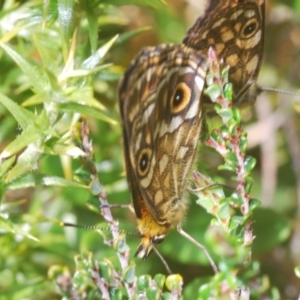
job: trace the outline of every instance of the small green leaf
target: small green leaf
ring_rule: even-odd
[[[227,137],[231,135],[231,133],[229,131],[228,127],[226,125],[222,125],[219,129],[221,133],[222,137]]]
[[[204,208],[208,213],[213,214],[215,206],[215,204],[210,197],[204,197],[200,195],[197,201],[196,202],[196,203]]]
[[[88,187],[82,184],[72,181],[59,177],[46,175],[39,173],[26,173],[6,183],[6,187],[9,189],[16,189],[32,187],[42,186],[50,186],[71,187],[76,188],[87,189]]]
[[[300,266],[296,266],[298,267],[295,267],[294,271],[296,276],[300,279]]]
[[[248,194],[250,194],[252,186],[254,181],[252,177],[248,176],[245,176],[245,192]]]
[[[149,287],[150,285],[151,280],[151,276],[149,275],[143,275],[139,277],[138,276],[137,282],[137,286],[139,290],[143,291]]]
[[[157,274],[154,276],[154,280],[159,288],[162,289],[165,283],[166,276],[162,274]]]
[[[14,234],[18,234],[24,237],[28,238],[37,242],[39,242],[39,240],[27,232],[18,225],[17,225],[13,223],[8,219],[6,219],[0,216],[0,228],[4,230],[10,232]]]
[[[107,281],[108,281],[112,278],[112,274],[111,263],[110,265],[109,260],[106,259],[106,260],[99,262],[99,266],[100,270],[99,269],[101,276],[102,277]]]
[[[209,96],[212,101],[215,102],[218,97],[222,94],[222,92],[219,85],[217,84],[212,84],[208,86],[209,87],[205,89],[205,93]]]
[[[44,153],[55,155],[66,155],[70,156],[74,158],[83,157],[85,156],[85,153],[80,148],[75,146],[76,145],[68,145],[61,143],[57,142],[52,146],[51,144],[51,147],[41,147],[41,149],[43,152]]]
[[[147,299],[152,300],[160,300],[161,291],[155,287],[150,287],[146,289],[146,295]]]
[[[88,29],[91,48],[92,53],[96,51],[98,40],[98,26],[97,17],[98,19],[97,12],[93,4],[93,1],[84,1],[88,23]]]
[[[230,220],[229,227],[228,225],[229,232],[234,233],[235,233],[235,231],[239,226],[243,225],[244,220],[243,217],[239,216],[233,216]]]
[[[161,299],[164,300],[170,300],[174,299],[173,295],[172,297],[171,294],[168,292],[164,292],[163,294],[162,292]]]
[[[227,124],[228,128],[228,132],[230,136],[234,136],[236,133],[237,127],[236,120],[235,122],[234,118],[232,118],[228,120]]]
[[[212,289],[211,284],[204,284],[202,285],[201,285],[198,291],[198,299],[209,299],[211,295],[211,291]]]
[[[251,199],[249,205],[251,211],[255,210],[256,208],[262,205],[261,201],[257,199]]]
[[[47,275],[50,280],[54,280],[59,276],[64,276],[64,278],[69,278],[71,281],[71,275],[69,270],[66,266],[56,265],[52,265],[49,269]]]
[[[232,89],[232,84],[230,83],[228,83],[229,77],[229,72],[230,68],[227,66],[228,67],[224,67],[221,71],[221,77],[226,84],[225,88],[223,89],[225,90],[226,87],[226,90]]]
[[[207,86],[211,86],[214,82],[214,77],[212,73],[210,72],[208,72],[206,76],[206,80]]]
[[[98,178],[97,177],[92,181],[91,186],[91,191],[92,195],[97,196],[103,192],[104,191],[104,187],[103,186],[100,182]]]
[[[128,40],[132,39],[134,37],[139,35],[152,29],[152,27],[148,26],[140,28],[130,31],[128,31],[119,35],[117,40],[116,43],[116,44],[120,44],[123,43]]]
[[[226,83],[223,89],[225,98],[229,101],[231,102],[233,97],[232,92],[232,85],[231,83],[227,83],[227,85]],[[222,77],[227,77],[226,81],[228,78],[228,69],[226,69],[226,71],[225,69]]]
[[[11,166],[12,166],[16,159],[16,156],[13,156],[3,161],[1,161],[0,168],[0,177],[4,178],[4,174],[8,171]]]
[[[215,129],[211,132],[211,135],[212,139],[219,143],[223,143],[223,139],[219,130]]]
[[[271,293],[270,299],[275,300],[281,300],[282,298],[281,294],[278,288],[273,286],[272,288],[271,286],[271,291],[270,295]]]
[[[225,164],[219,167],[220,170],[226,170],[230,171],[235,172],[237,165],[238,162],[235,154],[231,152],[228,152],[225,156]]]
[[[30,144],[36,142],[43,137],[43,133],[39,131],[38,131],[33,127],[29,127],[22,132],[22,134],[17,137],[11,143],[6,146],[0,156],[0,159],[6,158],[11,156],[15,154],[19,151],[26,147]]]
[[[241,117],[240,110],[236,108],[234,108],[232,109],[233,115],[233,117],[237,125],[240,125],[241,121]]]
[[[226,224],[230,219],[230,206],[228,202],[226,201],[222,201],[222,204],[221,202],[218,208],[218,215],[220,219],[224,222],[225,220]]]
[[[248,141],[247,136],[243,135],[242,136],[241,135],[239,139],[240,145],[240,150],[242,153],[246,153]]]
[[[17,160],[17,162],[13,167],[8,173],[5,179],[5,182],[9,182],[20,176],[25,175],[23,174],[28,174],[28,172],[32,172],[36,170],[37,168],[37,162],[41,155],[41,153],[37,148],[35,145],[31,144],[20,154]]]
[[[59,77],[59,81],[62,82],[67,79],[72,78],[79,78],[88,76],[98,72],[104,69],[106,69],[112,66],[112,65],[110,62],[109,64],[105,64],[89,69],[81,69],[69,70],[65,72],[62,73]],[[80,92],[80,88],[79,90],[77,86],[76,88],[76,92]],[[83,100],[85,99],[80,99]]]
[[[162,7],[165,2],[162,0],[127,0],[126,3],[126,5],[133,5],[144,6],[153,8],[158,9],[156,8]],[[101,3],[106,3],[110,5],[114,5],[116,6],[120,5],[124,5],[124,0],[102,0]]]
[[[114,249],[115,249],[120,253],[126,253],[124,252],[128,251],[128,247],[126,243],[126,241],[125,234],[120,234],[114,241]]]
[[[119,81],[122,78],[123,74],[123,72],[120,67],[113,66],[112,67],[108,69],[104,69],[95,75],[95,78],[102,81],[110,82],[114,81],[113,82]]]
[[[244,161],[244,166],[247,172],[250,173],[254,168],[256,164],[256,159],[250,156],[247,156]]]
[[[22,102],[22,105],[23,107],[37,105],[37,104],[41,104],[52,101],[54,101],[57,99],[49,99],[49,96],[47,94],[43,93],[37,93],[39,94],[34,94],[30,97],[26,99],[26,100]]]
[[[197,171],[193,171],[194,182],[197,188],[200,189],[204,190],[205,188],[206,187],[211,185],[214,184],[213,180],[209,177],[204,175],[201,173]]]
[[[237,206],[241,206],[243,203],[243,201],[240,195],[239,194],[234,192],[234,193],[231,194],[230,201],[234,203],[235,204],[237,204]]]
[[[58,14],[58,18],[60,25],[60,29],[64,40],[65,46],[67,46],[66,50],[67,48],[68,50],[69,43],[73,33],[74,21],[74,11],[75,1],[73,0],[58,0],[57,3]]]
[[[223,120],[224,123],[226,124],[228,121],[229,120],[233,118],[233,112],[231,108],[224,108],[219,111],[218,112],[218,113]]]
[[[113,45],[117,39],[118,37],[118,35],[117,35],[111,39],[88,58],[83,62],[81,67],[84,69],[91,69],[95,67],[101,62],[102,58],[106,55],[109,50]]]
[[[92,107],[87,107],[87,106],[74,103],[69,103],[65,104],[59,104],[58,106],[60,110],[64,112],[79,113],[99,119],[114,125],[117,124],[117,121],[108,116],[102,112]]]
[[[165,283],[167,288],[171,291],[175,290],[180,291],[181,291],[183,283],[183,279],[180,274],[171,274],[173,275],[169,275],[166,279],[166,283]]]
[[[29,63],[19,54],[11,48],[4,44],[0,44],[0,45],[11,57],[18,65],[27,76],[36,93],[42,93],[50,89],[49,81],[47,77],[45,72],[41,72],[36,66],[33,66]]]
[[[35,118],[35,115],[31,112],[21,107],[14,101],[4,95],[0,93],[0,103],[10,112],[21,127],[23,130],[27,128],[32,122]]]

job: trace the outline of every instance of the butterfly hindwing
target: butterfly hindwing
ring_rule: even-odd
[[[225,65],[230,66],[229,75],[229,80],[233,85],[233,102],[237,105],[247,103],[254,103],[256,96],[256,87],[255,85],[261,65],[263,53],[264,31],[265,7],[265,0],[211,0],[208,5],[204,13],[188,31],[183,43],[206,54],[209,47],[213,47],[220,58],[224,59]],[[210,101],[207,97],[204,101],[208,102]]]

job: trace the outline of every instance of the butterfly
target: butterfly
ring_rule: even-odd
[[[160,243],[171,228],[181,222],[187,210],[187,201],[184,195],[186,178],[190,172],[195,156],[201,130],[201,100],[207,68],[207,61],[205,55],[199,55],[195,50],[183,45],[174,45],[170,44],[144,49],[127,70],[119,89],[119,103],[122,121],[126,170],[130,189],[132,194],[134,208],[138,221],[138,227],[142,240],[136,254],[139,258],[146,258],[152,249],[153,245]]]
[[[207,51],[210,46],[214,47],[221,58],[230,66],[229,77],[233,84],[234,99],[236,103],[250,100],[261,63],[263,42],[264,0],[225,0],[221,1],[211,0],[203,16],[199,18],[188,32],[181,45],[170,44],[144,48],[135,58],[127,69],[120,83],[118,93],[120,114],[122,123],[124,156],[128,183],[137,220],[138,229],[141,237],[141,242],[136,252],[136,256],[145,259],[157,244],[161,243],[171,228],[176,227],[182,235],[188,236],[180,228],[188,208],[188,201],[186,195],[186,182],[196,158],[197,148],[202,126],[203,103],[209,101],[204,91],[208,66],[207,61]]]

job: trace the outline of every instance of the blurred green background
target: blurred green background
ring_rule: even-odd
[[[61,299],[61,294],[48,276],[48,269],[53,265],[66,266],[74,272],[74,255],[91,250],[97,260],[114,255],[114,250],[105,245],[101,236],[95,231],[59,227],[59,221],[71,221],[77,224],[106,226],[99,213],[89,210],[86,204],[90,197],[89,190],[80,187],[76,171],[81,165],[81,159],[76,157],[80,150],[80,120],[85,119],[89,125],[98,172],[111,204],[128,204],[130,199],[123,167],[121,133],[117,103],[117,83],[130,61],[144,46],[173,42],[180,43],[188,29],[202,12],[202,1],[146,1],[58,1],[12,1],[0,1],[0,68],[1,72],[0,131],[1,174],[0,239],[0,299]],[[259,161],[253,173],[254,181],[252,196],[261,200],[263,205],[255,211],[253,256],[261,265],[267,287],[277,287],[281,295],[279,299],[296,299],[300,292],[300,282],[293,270],[300,262],[300,147],[299,140],[300,124],[298,98],[271,92],[262,92],[254,106],[243,111],[243,118],[249,138],[249,153]],[[300,5],[298,0],[284,1],[267,1],[265,45],[263,67],[258,81],[260,85],[298,92],[300,85]],[[212,270],[201,252],[173,230],[158,248],[173,271],[183,275],[187,300],[202,279],[212,275]],[[191,198],[191,206],[183,228],[201,242],[211,218]],[[228,174],[216,170],[222,159],[201,144],[197,169],[217,180],[227,181]],[[131,249],[130,256],[136,263],[136,274],[167,273],[156,254],[143,261],[132,258],[140,239],[128,236],[126,240]],[[135,215],[127,209],[114,208],[113,213],[121,229],[136,232]],[[44,182],[30,178],[30,174],[37,174]],[[118,39],[111,45],[107,44],[118,33]],[[11,155],[4,155],[2,150],[9,151]],[[89,69],[89,73],[74,72]],[[13,107],[6,97],[18,106]],[[28,147],[32,141],[35,149]]]

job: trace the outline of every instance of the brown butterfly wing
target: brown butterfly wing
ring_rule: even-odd
[[[230,65],[229,75],[229,79],[233,86],[234,97],[233,101],[237,105],[248,102],[253,102],[256,97],[256,89],[255,85],[261,65],[263,52],[264,32],[265,4],[265,0],[211,0],[208,5],[204,13],[189,30],[182,43],[206,53],[211,45],[217,52],[220,58],[224,59],[226,65]],[[205,101],[209,101],[206,97]]]
[[[150,236],[163,235],[174,225],[180,223],[186,210],[186,204],[183,195],[186,179],[190,171],[195,155],[201,128],[201,99],[207,67],[206,57],[183,45],[161,45],[156,47],[146,48],[139,54],[125,73],[119,88],[119,103],[122,121],[126,170],[136,215],[140,220],[140,230],[143,236],[148,229]],[[157,228],[147,228],[152,226]]]

